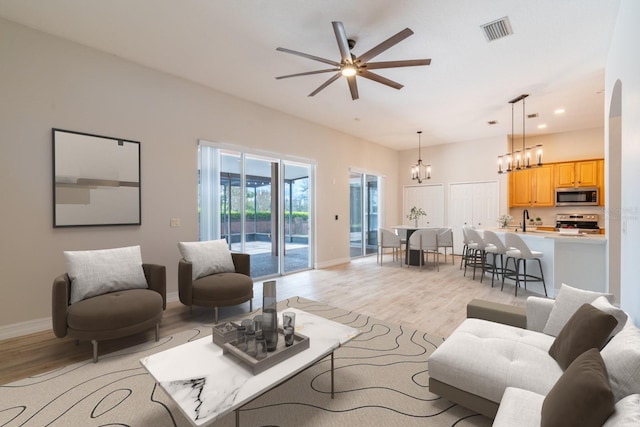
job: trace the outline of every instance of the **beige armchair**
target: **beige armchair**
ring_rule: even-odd
[[[253,282],[250,276],[250,254],[236,253],[230,253],[235,267],[235,272],[225,272],[208,275],[194,280],[192,274],[192,264],[184,259],[179,260],[178,273],[179,297],[182,304],[190,307],[194,305],[214,308],[214,322],[218,323],[218,307],[237,305],[249,301],[249,311],[253,310],[252,302],[253,294]]]
[[[66,273],[55,278],[52,288],[52,321],[54,334],[60,338],[68,336],[81,340],[90,340],[93,346],[93,360],[95,364],[98,360],[98,341],[119,338],[135,334],[155,327],[155,339],[159,340],[159,326],[166,304],[166,266],[150,264],[141,264],[148,284],[148,289],[131,289],[114,291],[91,297],[70,304],[71,288],[71,280]]]

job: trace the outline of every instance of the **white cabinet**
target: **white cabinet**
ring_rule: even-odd
[[[477,228],[490,227],[495,227],[499,214],[498,185],[497,181],[479,182],[452,184],[450,186],[449,199],[449,220],[448,225],[453,228],[454,240],[454,253],[460,254],[463,247],[462,227],[466,225],[471,225]]]
[[[427,185],[405,186],[403,197],[403,225],[414,226],[415,222],[406,218],[412,207],[422,208],[427,215],[420,218],[418,222],[418,227],[440,227],[444,226],[444,192],[442,184],[435,184],[431,185]]]

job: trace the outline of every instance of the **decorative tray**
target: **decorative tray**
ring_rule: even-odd
[[[230,353],[241,361],[248,365],[256,375],[298,353],[308,348],[310,344],[310,338],[297,332],[294,333],[294,344],[288,347],[284,344],[284,337],[283,330],[279,327],[278,334],[278,342],[275,350],[267,353],[266,357],[262,359],[257,359],[243,351],[237,348],[237,340],[230,341],[222,345],[223,354]]]
[[[224,344],[228,342],[236,339],[237,335],[237,328],[239,325],[233,322],[228,322],[226,323],[220,323],[213,326],[212,330],[212,334],[213,342],[219,346],[223,346]]]

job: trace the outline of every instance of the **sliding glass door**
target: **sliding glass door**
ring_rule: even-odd
[[[267,277],[310,268],[312,264],[310,215],[312,198],[312,165],[289,161],[274,157],[261,156],[221,149],[201,144],[199,148],[199,210],[200,240],[226,239],[232,251],[249,253],[251,257],[251,277]]]
[[[377,250],[377,243],[379,223],[379,216],[380,196],[379,187],[381,178],[377,176],[368,174],[351,171],[350,174],[350,256],[353,258],[375,253]]]

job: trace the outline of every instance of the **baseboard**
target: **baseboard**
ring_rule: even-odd
[[[0,326],[0,340],[8,339],[52,329],[52,321],[50,317],[44,318],[31,320],[3,326]]]
[[[317,269],[332,267],[337,265],[346,264],[350,262],[350,258],[344,258],[340,259],[337,259],[326,261],[320,263],[316,263],[314,268]]]
[[[3,326],[0,326],[0,341],[40,332],[52,329],[52,321],[51,317],[45,317],[47,318],[36,319]],[[179,301],[179,296],[178,292],[171,292],[166,295],[166,302],[169,303]]]

